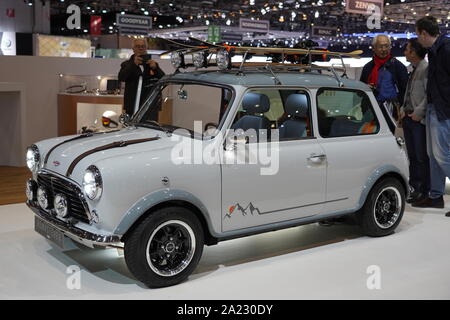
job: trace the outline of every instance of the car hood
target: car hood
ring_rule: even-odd
[[[159,149],[164,149],[172,147],[174,143],[163,131],[146,128],[129,127],[121,130],[103,133],[97,133],[90,136],[70,136],[63,140],[59,138],[57,143],[44,155],[42,168],[58,173],[65,176],[70,174],[79,163],[88,158],[92,162],[115,156],[123,156],[124,154],[146,152]]]

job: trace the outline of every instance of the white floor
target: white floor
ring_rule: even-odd
[[[370,238],[362,235],[356,226],[342,225],[326,227],[315,224],[224,242],[212,247],[206,247],[198,268],[188,281],[176,286],[162,289],[147,289],[133,278],[127,269],[123,256],[119,256],[116,250],[83,250],[76,248],[62,252],[51,246],[44,238],[33,231],[33,216],[24,204],[0,206],[0,299],[234,299],[251,299],[450,299],[450,219],[443,214],[450,209],[450,196],[446,196],[446,210],[429,209],[419,210],[408,206],[403,219],[395,234],[382,238]],[[80,289],[68,289],[67,282],[73,279],[73,274],[67,269],[71,266],[80,267]]]

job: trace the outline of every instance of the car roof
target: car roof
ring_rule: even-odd
[[[229,85],[256,86],[272,86],[276,85],[272,73],[265,71],[245,71],[239,75],[237,70],[225,71],[213,70],[215,71],[204,71],[182,72],[165,77],[166,80],[189,81],[194,81],[207,82],[216,84]],[[282,86],[324,87],[335,87],[339,86],[337,80],[333,75],[321,74],[316,72],[280,71],[273,72],[280,81]],[[355,80],[339,77],[345,88],[365,90],[370,90],[368,86],[362,82]]]

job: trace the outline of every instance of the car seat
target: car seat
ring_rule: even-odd
[[[269,120],[263,115],[270,110],[270,101],[268,97],[264,94],[256,93],[246,93],[243,99],[242,104],[242,108],[245,113],[238,121],[233,124],[231,128],[235,130],[240,129],[246,131],[253,128],[256,132],[257,141],[259,141],[260,136],[265,135],[268,140],[270,133],[270,128],[271,124]],[[267,130],[265,132],[259,130],[263,130]]]
[[[280,139],[293,139],[307,136],[307,124],[308,102],[306,95],[302,94],[290,94],[286,100],[285,109],[288,116],[288,120],[284,121],[280,127],[279,130]]]

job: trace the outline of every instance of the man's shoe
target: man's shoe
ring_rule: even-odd
[[[415,202],[412,203],[413,208],[414,207],[423,208],[438,208],[440,209],[444,208],[444,203],[443,196],[441,196],[441,197],[433,199],[428,197],[422,200]]]
[[[446,217],[450,217],[450,211],[445,214]]]
[[[423,200],[428,196],[425,194],[420,192],[414,191],[407,197],[405,201],[408,203],[413,203],[418,202]]]

